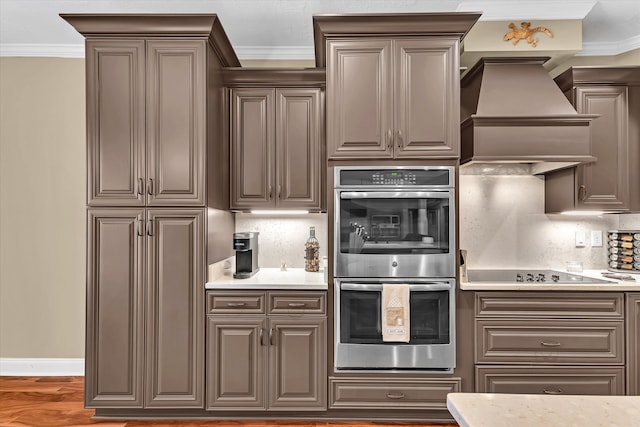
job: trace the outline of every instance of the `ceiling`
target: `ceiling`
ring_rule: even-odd
[[[217,13],[240,60],[259,59],[313,59],[312,14],[468,11],[482,11],[484,21],[521,20],[558,20],[575,19],[582,20],[582,51],[577,55],[613,55],[640,48],[640,0],[634,0],[431,0],[0,0],[0,56],[46,56],[83,57],[83,37],[59,17],[59,13]]]

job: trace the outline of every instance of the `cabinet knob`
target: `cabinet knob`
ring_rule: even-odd
[[[561,343],[557,342],[542,342],[540,343],[542,346],[549,347],[557,347],[561,346]]]
[[[392,399],[402,399],[405,397],[404,393],[390,393],[392,392],[386,394],[387,398]]]
[[[151,178],[148,179],[147,188],[147,194],[149,195],[153,195],[153,179]]]

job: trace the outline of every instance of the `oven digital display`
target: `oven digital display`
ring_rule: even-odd
[[[357,169],[355,170],[344,170],[340,171],[340,185],[345,186],[421,186],[425,185],[432,186],[452,186],[448,170],[436,169],[429,170],[421,169],[385,170],[384,169],[378,170]]]

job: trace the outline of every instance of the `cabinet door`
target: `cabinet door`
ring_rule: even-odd
[[[640,293],[628,293],[627,298],[626,310],[627,316],[627,395],[640,395]]]
[[[629,209],[629,148],[627,131],[628,127],[627,87],[603,86],[600,87],[581,87],[576,90],[576,108],[579,113],[594,114],[600,114],[598,118],[591,123],[590,130],[593,155],[598,158],[597,162],[577,166],[577,203],[578,208],[597,209]]]
[[[188,408],[203,408],[204,370],[203,366],[204,346],[204,273],[206,268],[204,258],[204,209],[154,209],[148,211],[147,250],[148,286],[146,306],[147,356],[147,374],[145,399],[146,407]]]
[[[269,408],[277,409],[294,408],[298,410],[324,410],[326,406],[326,385],[327,381],[326,372],[326,318],[298,317],[281,318],[269,317],[271,347],[269,358]]]
[[[329,159],[352,158],[392,158],[393,125],[392,48],[392,40],[370,39],[328,41],[327,68],[327,151]]]
[[[90,408],[121,407],[142,407],[144,331],[143,318],[143,262],[144,239],[142,235],[143,209],[89,209],[88,214],[88,233],[87,296],[85,406]]]
[[[147,157],[148,173],[147,180],[148,206],[205,206],[205,176],[206,110],[205,106],[206,84],[205,63],[206,41],[164,40],[160,41],[147,41]]]
[[[207,321],[208,348],[207,365],[207,409],[240,410],[258,409],[263,411],[266,407],[264,384],[264,365],[266,361],[267,338],[265,332],[266,326],[266,317],[246,317],[234,316],[228,317],[210,316]]]
[[[232,110],[231,140],[232,160],[231,166],[232,172],[230,209],[262,208],[275,206],[274,189],[274,120],[274,89],[244,88],[232,90]]]
[[[144,41],[128,40],[91,40],[86,42],[87,109],[87,164],[88,170],[87,201],[90,206],[141,206],[145,205],[144,189],[145,165],[144,161],[145,143],[145,63],[144,59],[145,51]]]
[[[278,176],[276,206],[284,208],[321,208],[321,185],[322,181],[321,166],[321,121],[320,89],[277,89],[276,94],[276,169]]]
[[[394,93],[395,111],[395,157],[412,158],[444,157],[455,158],[459,156],[459,66],[458,39],[423,39],[394,40],[395,89]]]

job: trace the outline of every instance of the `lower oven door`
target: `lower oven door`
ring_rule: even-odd
[[[395,279],[374,282],[369,279],[335,279],[335,367],[339,370],[378,369],[384,370],[397,369],[411,369],[451,371],[455,366],[455,279],[419,280]],[[410,339],[409,343],[384,342],[382,338],[382,282],[387,283],[408,283],[410,290]]]

